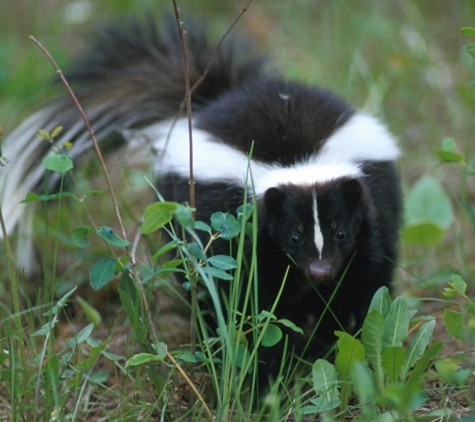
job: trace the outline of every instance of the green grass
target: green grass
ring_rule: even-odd
[[[453,218],[440,240],[428,245],[402,240],[394,290],[418,313],[411,319],[410,340],[429,316],[437,321],[431,340],[445,342],[435,365],[427,364],[412,396],[403,390],[408,378],[386,381],[384,394],[369,389],[368,370],[358,365],[348,380],[354,388],[347,409],[331,409],[324,420],[342,420],[357,413],[369,422],[390,409],[394,412],[384,420],[448,420],[468,416],[475,403],[473,353],[474,339],[465,323],[473,323],[475,284],[475,207],[475,180],[459,164],[438,164],[434,149],[450,136],[469,164],[474,157],[475,103],[473,63],[463,46],[474,40],[460,33],[460,27],[475,26],[475,3],[469,0],[454,2],[422,2],[403,0],[397,2],[296,0],[291,2],[253,1],[236,30],[247,34],[271,54],[272,62],[288,77],[327,87],[347,98],[352,104],[382,118],[398,137],[404,153],[399,166],[406,195],[422,176],[431,176],[439,184],[453,210]],[[233,364],[242,351],[233,328],[220,327],[232,346],[226,351],[198,345],[205,355],[216,353],[223,361],[222,366],[208,359],[192,373],[190,363],[182,366],[193,379],[204,402],[191,395],[189,383],[156,343],[164,342],[178,361],[194,360],[190,355],[190,310],[180,285],[172,278],[155,278],[142,285],[130,275],[117,276],[98,292],[90,288],[89,276],[93,266],[109,253],[100,237],[91,236],[88,249],[77,249],[70,239],[72,229],[89,223],[79,203],[65,201],[53,203],[37,220],[38,244],[45,251],[41,270],[33,280],[26,280],[19,271],[13,283],[8,272],[6,242],[1,255],[0,305],[0,420],[53,420],[56,411],[60,420],[208,420],[206,405],[221,420],[312,420],[301,414],[316,396],[311,366],[297,383],[276,394],[267,407],[256,408],[255,386]],[[71,23],[65,2],[13,1],[3,13],[0,31],[0,123],[4,128],[4,137],[27,115],[63,91],[62,85],[50,86],[56,75],[50,63],[27,37],[30,33],[42,42],[66,71],[70,58],[84,47],[81,36],[94,24],[113,15],[165,9],[171,11],[171,1],[126,1],[74,2],[92,7],[82,21]],[[129,239],[133,239],[139,227],[139,221],[155,192],[143,180],[149,169],[125,168],[111,164],[121,211]],[[245,5],[245,1],[178,1],[185,17],[200,14],[211,20],[210,30],[218,36],[227,28]],[[98,226],[110,226],[119,233],[101,173],[81,171],[78,175],[81,190],[101,189],[106,192],[88,202]],[[163,242],[157,234],[150,234],[136,252],[142,280],[154,271],[148,261]],[[206,336],[202,321],[198,320],[198,339]],[[253,349],[241,365],[256,361]],[[441,294],[449,281],[454,283],[446,296]],[[136,366],[132,359],[144,358],[147,362]],[[167,364],[150,362],[161,355]],[[465,293],[460,280],[452,275],[460,275],[467,287]],[[231,301],[236,302],[237,292],[231,292]],[[421,391],[429,399],[419,401]],[[16,287],[20,303],[14,300]],[[403,341],[404,350],[411,342]]]

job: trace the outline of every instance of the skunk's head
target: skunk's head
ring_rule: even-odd
[[[342,178],[319,184],[311,185],[299,185],[287,184],[270,188],[264,193],[263,202],[265,210],[265,221],[266,229],[275,247],[292,258],[309,281],[316,285],[332,281],[336,279],[350,260],[355,249],[355,242],[360,230],[364,213],[363,188],[361,182],[354,178]]]

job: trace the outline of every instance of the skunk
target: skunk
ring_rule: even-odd
[[[242,204],[245,190],[256,197],[258,209],[258,235],[257,239],[259,306],[262,310],[272,306],[285,278],[285,287],[274,313],[310,331],[319,324],[309,343],[308,353],[316,356],[335,340],[334,330],[357,330],[361,325],[373,295],[380,286],[390,286],[396,260],[401,208],[400,188],[395,163],[400,153],[395,140],[383,124],[373,117],[357,111],[342,99],[327,90],[285,80],[269,71],[267,61],[243,41],[229,41],[219,50],[210,69],[206,70],[214,54],[214,46],[208,39],[203,25],[189,25],[185,36],[191,86],[206,72],[205,78],[192,94],[194,167],[197,219],[205,221],[216,211],[233,211]],[[146,155],[156,174],[159,191],[167,200],[186,202],[189,198],[188,121],[183,117],[173,122],[185,94],[182,48],[174,21],[170,19],[161,26],[152,21],[113,26],[96,35],[88,52],[78,60],[68,78],[103,148],[112,151],[125,148],[151,149]],[[25,217],[25,206],[18,204],[29,192],[39,188],[44,175],[41,159],[52,152],[51,145],[36,136],[38,129],[49,131],[59,125],[65,126],[58,142],[72,142],[70,156],[78,161],[92,145],[80,116],[68,95],[56,100],[28,119],[5,140],[4,152],[12,164],[0,174],[3,213],[10,233],[19,224],[25,238],[31,231],[31,220]],[[282,357],[278,354],[262,354],[264,372],[275,375]],[[135,130],[141,135],[130,137],[113,135]],[[252,181],[246,175],[251,148],[250,166]],[[300,350],[299,340],[294,338],[291,345]],[[28,248],[23,243],[21,249],[25,255]],[[136,138],[148,139],[141,143]]]

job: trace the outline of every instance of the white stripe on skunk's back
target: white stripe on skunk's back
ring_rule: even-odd
[[[306,160],[290,167],[285,167],[277,163],[272,165],[251,159],[251,171],[256,193],[261,196],[268,188],[282,184],[291,183],[300,185],[320,183],[346,176],[351,177],[361,177],[362,173],[358,165],[365,161],[394,161],[399,155],[399,150],[394,139],[384,126],[375,118],[362,114],[356,114],[325,141],[324,145],[319,152]],[[246,154],[221,142],[208,132],[194,128],[193,133],[193,155],[194,177],[197,182],[223,182],[243,186],[246,179],[246,173],[248,166],[248,158]],[[172,173],[184,178],[189,178],[189,146],[188,123],[186,119],[180,119],[176,123],[166,144],[172,121],[166,121],[146,128],[143,132],[150,139],[157,154],[154,170],[159,177]]]

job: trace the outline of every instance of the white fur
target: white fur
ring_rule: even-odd
[[[256,195],[262,195],[268,188],[282,184],[310,185],[325,182],[346,176],[359,178],[363,175],[359,167],[361,162],[367,160],[383,161],[397,159],[399,150],[393,138],[379,121],[369,116],[357,114],[331,136],[330,136],[321,150],[304,161],[288,168],[277,163],[270,165],[252,159],[250,165]],[[205,131],[194,128],[193,133],[193,155],[194,177],[197,182],[218,181],[240,185],[245,183],[248,164],[247,155],[221,142]],[[188,124],[186,118],[178,121],[170,132],[171,122],[167,121],[151,126],[144,131],[146,136],[151,139],[158,158],[154,167],[158,176],[173,172],[184,178],[189,177],[189,145]]]
[[[321,261],[322,257],[322,253],[324,245],[324,239],[323,234],[321,230],[319,218],[318,214],[317,199],[317,195],[315,191],[314,190],[313,203],[313,213],[315,226],[314,227],[314,241],[316,246],[319,253],[319,258]]]
[[[396,142],[393,137],[382,123],[375,118],[364,114],[355,114],[353,117],[328,138],[324,146],[320,152],[320,156],[324,162],[347,162],[376,161],[391,161],[395,160],[399,157],[400,152]]]

